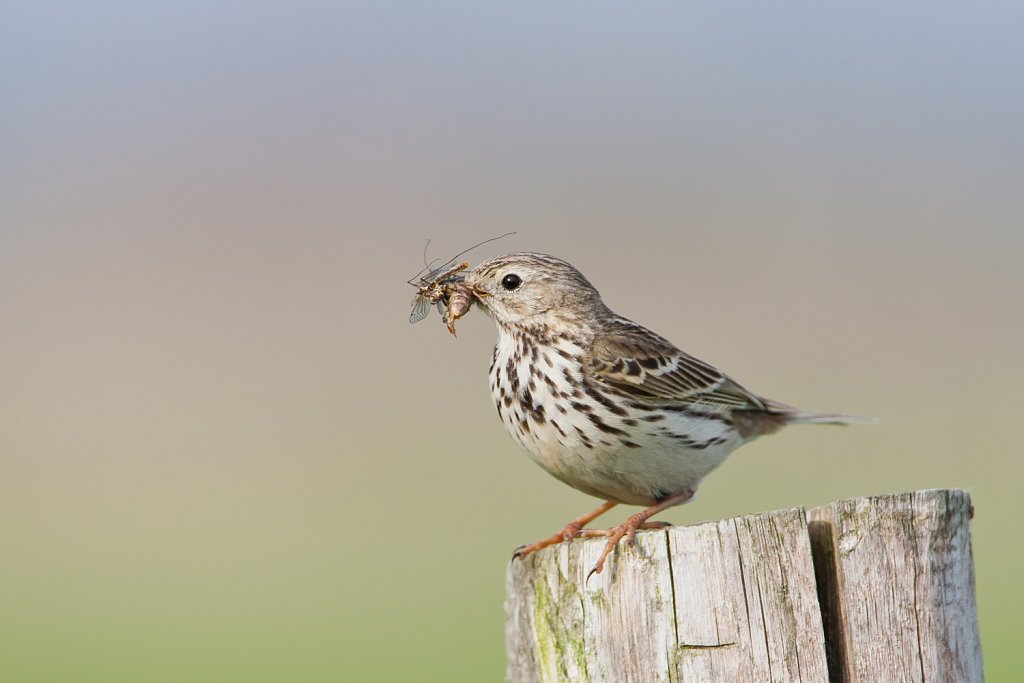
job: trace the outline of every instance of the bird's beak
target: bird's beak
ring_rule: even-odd
[[[470,288],[474,295],[481,299],[491,296],[489,292],[477,285],[471,285]]]

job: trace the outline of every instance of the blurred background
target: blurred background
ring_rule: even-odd
[[[375,2],[357,3],[4,3],[0,31],[0,681],[498,680],[503,675],[503,580],[512,548],[549,534],[596,503],[545,475],[506,437],[489,400],[486,371],[495,335],[490,320],[473,311],[451,339],[436,316],[409,326],[410,285],[429,237],[429,257],[443,257],[511,229],[519,233],[470,254],[472,263],[512,250],[545,251],[571,260],[597,285],[612,308],[647,325],[761,393],[802,407],[879,416],[881,427],[791,429],[740,450],[705,481],[697,501],[661,516],[677,524],[926,486],[971,490],[981,629],[989,680],[1008,680],[1018,670],[1021,540],[1024,241],[1024,12],[1016,3],[821,4],[540,2]]]

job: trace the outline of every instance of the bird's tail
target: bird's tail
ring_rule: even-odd
[[[785,424],[833,424],[837,425],[860,424],[877,424],[881,422],[876,418],[847,414],[803,411],[788,405],[776,401],[766,400],[765,406],[769,412],[784,416]]]
[[[799,411],[790,411],[785,414],[787,424],[829,424],[838,425],[861,424],[879,424],[881,421],[876,418],[847,414],[835,413],[823,413]]]

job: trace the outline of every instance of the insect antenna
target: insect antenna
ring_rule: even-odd
[[[426,273],[432,272],[431,268],[436,259],[428,264],[426,258],[427,252],[431,240],[427,238],[423,251],[422,259],[424,263],[424,267],[415,275],[406,282],[413,286],[417,286],[416,282],[414,282]]]
[[[429,238],[424,248],[423,257],[425,267],[409,280],[408,284],[416,286],[415,280],[419,278],[426,280],[433,279],[433,276],[453,264],[458,258],[475,249],[483,245],[518,233],[514,230],[495,237],[484,240],[458,253],[443,264],[431,270],[431,267],[440,259],[436,259],[427,264],[426,257],[427,248],[430,243]]]

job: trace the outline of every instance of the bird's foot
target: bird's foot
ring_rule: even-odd
[[[635,537],[637,530],[660,529],[672,526],[670,523],[661,521],[649,522],[644,520],[640,512],[628,518],[623,524],[608,529],[598,530],[582,530],[577,536],[584,538],[607,537],[608,540],[596,564],[587,575],[587,581],[593,574],[600,573],[603,569],[606,558],[613,552],[621,539],[626,536],[627,543],[635,548],[636,544]]]
[[[573,522],[570,522],[560,531],[547,538],[532,544],[519,546],[515,551],[513,555],[513,559],[521,559],[541,549],[563,542],[570,541],[580,533],[581,528]]]
[[[615,534],[619,527],[613,527],[608,529],[583,529],[576,534],[576,538],[607,538]],[[670,522],[660,521],[647,521],[640,524],[635,528],[638,530],[651,530],[667,528],[673,526]],[[635,532],[633,537],[631,537],[635,547]]]
[[[594,510],[570,521],[560,531],[549,537],[535,543],[518,547],[513,555],[513,560],[524,558],[536,551],[558,543],[570,541],[579,536],[585,525],[614,507],[616,503],[606,502]]]
[[[632,515],[622,524],[607,530],[608,540],[596,564],[587,575],[587,582],[592,575],[602,572],[606,559],[623,537],[627,538],[628,543],[635,546],[635,537],[637,529],[648,528],[657,528],[665,526],[665,522],[646,522],[649,518],[670,507],[686,502],[695,494],[693,489],[685,489],[664,499],[655,505]]]
[[[583,529],[583,524],[576,519],[568,523],[558,532],[547,538],[532,544],[519,546],[513,554],[513,559],[521,559],[539,550],[559,543],[571,541],[576,538],[588,538],[600,536],[606,536],[609,530]]]

